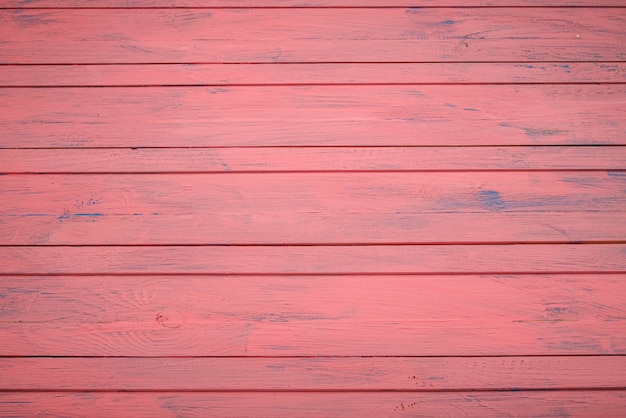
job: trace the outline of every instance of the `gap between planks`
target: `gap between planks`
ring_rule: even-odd
[[[483,8],[536,7],[540,8],[579,7],[595,8],[602,7],[624,7],[623,2],[619,0],[558,0],[500,0],[497,5],[490,0],[422,0],[417,8],[414,3],[397,0],[312,0],[305,3],[297,0],[93,0],[88,3],[78,0],[39,0],[33,3],[22,0],[6,0],[0,9],[57,9],[61,8],[82,9],[165,9],[188,8],[243,8],[247,9],[306,8],[398,8],[406,9],[437,8]]]
[[[122,9],[145,8],[162,8],[166,9],[181,8],[321,8],[414,8],[415,4],[405,0],[311,0],[304,2],[297,0],[92,0],[87,3],[80,0],[39,0],[35,2],[20,0],[5,0],[0,9],[6,8],[23,9],[56,8],[76,8],[81,9],[118,8]],[[622,0],[501,0],[495,5],[492,0],[421,0],[418,8],[461,7],[467,8],[478,7],[487,7],[491,8],[506,7],[616,7],[623,6]]]

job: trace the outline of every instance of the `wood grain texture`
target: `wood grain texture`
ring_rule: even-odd
[[[260,7],[283,7],[296,8],[319,7],[393,7],[411,8],[415,6],[414,2],[406,0],[312,0],[305,2],[294,0],[91,0],[87,2],[79,0],[4,0],[0,8],[19,8],[23,9],[40,8],[139,8],[212,7],[253,8]],[[493,0],[420,0],[419,7],[504,7],[510,6],[549,7],[574,7],[578,6],[591,7],[618,7],[623,6],[622,0],[499,0],[496,5]]]
[[[541,172],[463,173],[374,173],[270,173],[262,175],[251,173],[216,175],[200,174],[3,176],[0,181],[4,191],[0,203],[0,245],[175,245],[344,244],[507,243],[621,241],[626,234],[624,189],[626,178],[621,172]]]
[[[0,141],[1,148],[100,147],[288,146],[325,146],[506,145],[569,145],[626,144],[626,85],[486,85],[482,86],[307,86],[111,88],[52,88],[0,89],[0,123],[5,129]]]
[[[454,357],[458,356],[595,355],[626,355],[625,321],[621,320],[600,320],[547,322],[475,321],[424,322],[411,320],[358,322],[311,321],[305,326],[301,323],[279,322],[184,322],[177,312],[157,313],[146,322],[120,322],[91,324],[17,323],[0,324],[0,328],[7,341],[1,349],[4,356],[84,356],[177,357],[318,356],[445,356]]]
[[[0,416],[303,416],[622,416],[626,403],[626,88],[626,6],[616,0],[423,0],[419,5],[381,0],[6,0],[0,6],[0,266]]]
[[[222,86],[245,85],[388,84],[517,84],[530,83],[534,84],[549,83],[626,83],[626,64],[619,62],[603,63],[572,62],[564,63],[543,63],[457,63],[383,64],[329,64],[325,63],[311,64],[212,64],[92,65],[62,65],[0,66],[0,86],[174,86],[187,85]]]
[[[483,322],[508,320],[512,322],[552,322],[597,320],[602,321],[623,321],[626,310],[626,275],[576,274],[544,275],[498,275],[350,276],[207,276],[203,277],[157,276],[68,276],[3,277],[0,289],[3,300],[2,323],[80,324],[84,325],[119,322],[155,322],[156,315],[162,313],[161,325],[175,327],[183,315],[188,323],[233,322],[251,323],[272,322],[298,322],[304,324],[311,321],[362,322],[384,321],[447,322]]]
[[[249,212],[232,214],[130,214],[110,214],[88,212],[68,213],[64,212],[59,215],[40,214],[4,217],[0,221],[0,231],[6,234],[1,241],[5,245],[336,245],[402,244],[477,244],[592,243],[623,242],[626,233],[624,212],[520,213],[421,214],[417,213],[345,213],[341,214],[307,213],[302,214]],[[176,230],[168,231],[163,225],[176,225]]]
[[[396,392],[358,393],[285,393],[275,392],[253,393],[184,393],[172,392],[150,393],[105,393],[71,392],[41,393],[33,392],[0,394],[0,413],[8,416],[15,415],[20,416],[41,414],[80,417],[86,414],[97,417],[109,417],[123,411],[135,417],[239,417],[244,416],[267,417],[356,417],[367,416],[400,417],[456,416],[463,415],[487,417],[518,416],[522,410],[529,416],[561,416],[582,417],[589,416],[622,417],[626,391],[616,390],[597,391],[519,391],[497,392],[410,393]]]
[[[448,358],[437,357],[425,358],[335,358],[331,357],[311,358],[198,358],[184,359],[142,358],[138,359],[120,358],[0,358],[0,390],[74,391],[104,391],[113,390],[136,391],[234,391],[253,390],[276,391],[360,391],[391,390],[423,392],[446,391],[551,389],[615,389],[624,387],[626,371],[626,356],[584,357],[571,356],[567,357],[502,357]]]
[[[0,247],[0,258],[4,260],[0,268],[0,275],[67,274],[212,274],[371,274],[520,273],[549,273],[626,272],[626,244],[562,244],[556,245],[536,244],[532,245],[388,245],[350,246],[195,246],[122,247],[114,246],[92,247]]]
[[[0,329],[5,338],[0,355],[147,356],[270,356],[285,355],[430,356],[578,354],[625,354],[624,314],[626,281],[623,275],[567,275],[335,276],[286,276],[144,277],[130,276],[58,277],[52,276],[4,277],[0,288],[3,304]],[[582,368],[585,359],[577,359]]]
[[[612,175],[619,176],[626,160],[626,146],[557,146],[543,147],[516,146],[511,147],[279,147],[241,148],[180,148],[58,149],[0,149],[0,174],[14,174],[115,173],[119,174],[146,173],[259,173],[281,172],[418,171],[500,171],[569,170],[573,171],[596,170],[612,171]]]
[[[622,42],[626,34],[626,8],[499,8],[419,9],[368,8],[352,9],[279,8],[275,9],[139,9],[124,10],[116,9],[0,10],[0,25],[3,41],[0,45],[0,63],[19,64],[137,63],[359,62],[604,61],[623,61],[626,57]]]

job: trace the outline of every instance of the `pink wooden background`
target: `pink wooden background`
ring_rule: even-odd
[[[328,417],[333,416],[624,416],[626,403],[626,6],[622,0],[419,0],[91,0],[3,0],[0,9],[0,416]]]

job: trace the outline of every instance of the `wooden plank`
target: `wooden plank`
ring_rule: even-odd
[[[519,171],[542,170],[607,170],[616,175],[623,169],[626,158],[626,147],[616,146],[558,146],[542,147],[517,146],[513,147],[296,147],[228,148],[180,148],[58,149],[0,149],[0,173],[9,174],[122,173],[227,173],[309,172],[386,171]]]
[[[214,64],[88,65],[62,65],[0,66],[0,86],[171,86],[190,85],[199,86],[268,85],[364,84],[468,84],[573,83],[626,83],[626,64],[618,62],[607,63],[587,62],[569,62],[565,63],[482,63],[358,64],[246,64]]]
[[[624,275],[566,275],[446,276],[264,276],[170,277],[166,276],[76,277],[3,277],[1,291],[3,304],[0,331],[5,338],[0,356],[368,356],[571,355],[626,354]]]
[[[324,145],[328,146],[503,145],[626,144],[626,85],[471,85],[463,86],[306,86],[103,88],[48,88],[0,89],[0,124],[5,128],[0,143],[1,148],[97,147],[296,146]]]
[[[116,356],[128,357],[287,356],[479,356],[572,355],[626,355],[626,323],[622,320],[550,321],[517,321],[505,320],[484,322],[472,321],[427,322],[410,320],[392,321],[379,320],[367,322],[310,321],[306,324],[299,322],[199,322],[185,322],[178,312],[154,314],[145,322],[123,321],[90,324],[36,323],[1,323],[0,330],[6,341],[0,350],[3,356]]]
[[[626,272],[626,244],[562,244],[558,245],[536,244],[532,245],[426,245],[313,246],[235,246],[83,247],[0,247],[0,259],[5,260],[0,267],[0,274],[7,275],[68,274],[202,274],[426,274],[464,273],[551,273]]]
[[[122,335],[140,335],[154,344],[147,352],[168,355],[173,348],[169,343],[181,338],[180,355],[191,350],[197,355],[204,350],[239,354],[240,346],[211,342],[217,339],[215,332],[230,326],[223,334],[237,341],[246,335],[244,355],[254,349],[265,355],[269,349],[288,354],[317,355],[335,350],[350,355],[349,349],[359,350],[360,355],[375,355],[374,347],[386,354],[413,353],[402,346],[362,345],[375,338],[387,345],[396,329],[415,338],[410,344],[420,353],[440,350],[458,355],[465,355],[477,352],[531,354],[520,349],[554,352],[621,350],[620,339],[613,338],[610,345],[589,341],[595,337],[604,342],[607,335],[601,330],[610,323],[622,328],[626,298],[624,275],[568,275],[446,276],[297,276],[139,277],[135,276],[111,277],[4,277],[0,288],[3,304],[1,319],[5,332],[15,334],[15,343],[6,342],[2,355],[26,355],[34,350],[45,355],[59,355],[68,351],[73,355],[95,354],[89,344],[105,347],[96,354],[148,355],[131,338],[121,339],[118,348],[112,348],[110,330],[118,328]],[[330,331],[307,331],[313,334],[296,342],[270,344],[273,332],[285,332],[284,326],[292,330],[324,327],[337,328],[351,327],[371,332],[357,338],[334,334]],[[187,326],[203,334],[210,332],[209,340],[189,342],[185,340]],[[550,334],[550,329],[560,330],[561,334],[551,336],[552,340],[564,339],[568,342],[547,344],[537,339],[538,334]],[[454,336],[475,339],[475,343],[444,347]],[[591,317],[598,330],[590,336],[580,334],[579,326],[586,328]],[[50,345],[61,338],[54,333],[60,331],[69,347]],[[438,343],[422,335],[428,331],[443,339]],[[500,331],[492,336],[504,341],[494,343],[486,331],[490,329]],[[162,327],[175,330],[165,339]],[[254,342],[260,331],[268,340]],[[313,338],[319,332],[327,338],[317,341]],[[381,326],[381,322],[392,327],[386,331]],[[471,336],[474,332],[482,333],[485,337]],[[380,334],[371,335],[373,329]]]
[[[287,173],[210,175],[204,174],[4,176],[0,182],[4,190],[0,204],[0,245],[158,245],[361,244],[533,243],[542,242],[558,243],[622,241],[626,233],[623,193],[626,175],[601,172],[503,172],[495,176],[491,172],[463,173]]]
[[[174,327],[184,315],[185,323],[238,322],[242,323],[283,322],[310,324],[319,321],[334,321],[338,323],[372,322],[378,320],[452,323],[457,322],[544,322],[585,321],[593,318],[599,321],[622,320],[626,311],[626,274],[604,275],[544,275],[390,276],[220,276],[214,277],[124,276],[120,277],[88,276],[77,277],[69,276],[3,277],[0,287],[3,303],[0,322],[89,325],[119,322],[147,322],[154,325],[156,315],[161,314],[161,325]]]
[[[294,0],[91,0],[87,2],[79,0],[4,0],[0,8],[94,8],[171,8],[200,7],[205,8],[220,7],[244,8],[267,7],[284,7],[297,8],[320,7],[393,7],[411,8],[415,6],[414,2],[403,0],[313,0],[305,2]],[[549,7],[618,7],[623,6],[622,0],[501,0],[496,4],[491,0],[420,0],[419,7],[508,7],[512,6]]]
[[[352,213],[446,213],[543,212],[620,211],[624,209],[625,173],[609,171],[550,171],[507,172],[485,172],[413,172],[277,173],[171,174],[104,174],[82,175],[63,174],[37,175],[7,175],[0,178],[2,188],[2,213],[6,216],[37,214],[58,218],[65,212],[69,214],[98,212],[125,215],[140,213],[147,216],[151,210],[174,214],[210,214],[219,211],[250,213],[322,212],[343,214]],[[35,195],[40,199],[26,199]]]
[[[137,391],[238,391],[253,390],[276,391],[331,391],[396,390],[421,392],[448,391],[551,389],[613,389],[626,387],[626,356],[592,356],[586,357],[566,356],[562,357],[546,357],[404,358],[400,357],[354,358],[185,358],[0,358],[0,388],[4,391],[108,391],[112,390]]]
[[[98,212],[63,213],[59,215],[34,214],[19,216],[0,216],[0,230],[3,234],[2,245],[305,245],[414,244],[462,244],[585,243],[623,242],[626,235],[626,216],[624,212],[528,213],[471,213],[467,214],[375,213],[361,213],[321,214],[313,212],[303,214],[250,212],[231,214],[140,214],[109,214]],[[164,225],[176,225],[173,231]]]
[[[622,22],[626,16],[626,8],[430,8],[347,8],[280,8],[276,9],[167,9],[124,10],[114,9],[0,10],[0,25],[3,41],[0,45],[0,64],[197,63],[308,62],[387,62],[574,61],[623,61],[626,57],[623,45],[626,29]]]
[[[0,393],[0,414],[8,416],[20,416],[41,414],[74,417],[86,416],[105,417],[115,416],[121,412],[136,417],[239,417],[243,416],[270,417],[388,416],[392,417],[455,416],[463,415],[487,417],[518,416],[521,411],[530,416],[591,416],[622,417],[626,400],[626,391],[614,390],[595,391],[520,391],[498,392],[452,392],[430,393],[376,392],[347,393],[337,392],[310,392],[280,393],[275,392],[195,393],[162,392],[158,393],[24,392]]]

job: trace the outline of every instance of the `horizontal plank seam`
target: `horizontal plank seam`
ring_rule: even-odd
[[[604,387],[578,387],[574,386],[570,387],[517,387],[487,388],[435,389],[345,389],[341,388],[331,389],[209,389],[205,390],[193,389],[104,389],[5,389],[0,388],[0,393],[78,393],[82,392],[93,393],[118,393],[122,392],[127,393],[383,393],[387,392],[410,393],[436,393],[481,392],[485,393],[498,392],[522,392],[553,391],[557,392],[572,391],[626,391],[626,386]]]
[[[477,5],[473,6],[443,5],[425,5],[416,7],[414,3],[409,3],[404,6],[395,5],[391,6],[280,6],[124,6],[106,7],[102,6],[92,7],[54,7],[50,6],[32,7],[4,7],[0,6],[0,10],[26,10],[30,11],[37,10],[170,10],[174,9],[193,10],[228,10],[247,9],[260,10],[267,9],[271,10],[276,9],[302,9],[306,10],[311,9],[561,9],[566,8],[570,9],[574,8],[587,9],[621,9],[626,8],[626,6],[604,5],[499,5]]]
[[[5,150],[114,150],[146,150],[157,149],[180,150],[203,149],[259,149],[263,150],[280,149],[289,149],[293,148],[302,149],[312,148],[321,149],[333,149],[337,148],[350,149],[391,148],[500,148],[504,147],[511,148],[527,148],[532,149],[548,147],[558,147],[562,148],[579,147],[626,147],[626,144],[593,144],[576,143],[572,144],[541,144],[537,145],[519,144],[504,144],[448,145],[314,145],[272,145],[268,146],[256,145],[228,146],[147,146],[97,147],[4,147],[0,146],[0,151]]]
[[[45,89],[52,88],[66,88],[70,89],[81,88],[152,88],[157,87],[162,88],[173,87],[242,87],[290,87],[309,86],[316,87],[337,86],[341,87],[354,86],[485,86],[526,85],[625,85],[626,81],[593,81],[571,82],[520,82],[510,81],[508,82],[406,82],[396,83],[392,82],[378,83],[357,82],[353,83],[261,83],[254,84],[246,83],[202,83],[178,84],[174,83],[168,84],[105,84],[71,85],[62,84],[54,85],[4,85],[0,84],[0,88],[15,89],[20,89],[41,88]]]
[[[310,243],[245,243],[229,244],[221,243],[213,244],[209,243],[203,244],[196,243],[184,244],[166,244],[162,243],[152,244],[35,244],[0,244],[0,248],[40,248],[44,247],[53,248],[107,248],[124,247],[143,248],[148,247],[152,248],[175,247],[181,248],[190,247],[279,247],[283,248],[292,247],[361,247],[392,246],[396,247],[409,246],[512,246],[555,245],[605,245],[626,244],[626,240],[555,240],[551,241],[480,241],[420,242],[403,241],[399,242],[356,242],[326,243],[322,242]],[[28,217],[28,215],[4,215],[0,214],[0,217]],[[599,211],[599,213],[619,214],[624,213],[619,211]],[[549,213],[570,213],[568,212],[550,211]],[[46,216],[58,218],[58,215],[44,215]],[[501,213],[521,213],[519,212],[508,212],[502,211]],[[126,214],[116,214],[115,216],[126,216]],[[535,212],[520,212],[524,213],[537,213]],[[590,214],[598,212],[589,211]],[[433,213],[437,215],[446,213]],[[448,212],[457,214],[460,212]]]
[[[449,173],[486,172],[598,172],[626,172],[626,169],[603,168],[581,169],[563,168],[547,169],[517,168],[487,169],[473,168],[471,169],[443,169],[439,170],[433,169],[405,169],[383,170],[378,169],[344,170],[337,169],[327,170],[239,170],[224,171],[226,170],[214,171],[93,171],[89,172],[73,171],[31,171],[19,172],[1,171],[0,175],[13,176],[18,176],[43,175],[47,174],[52,175],[149,175],[162,174],[175,175],[198,174],[273,174],[290,173],[297,174],[346,173]]]
[[[118,272],[78,272],[70,273],[66,272],[60,273],[36,272],[0,272],[0,277],[73,277],[127,277],[131,276],[140,277],[167,276],[172,277],[180,277],[184,276],[193,277],[218,277],[235,276],[248,277],[252,276],[265,277],[289,277],[294,275],[311,277],[344,276],[358,276],[362,277],[379,276],[437,276],[446,275],[450,276],[503,275],[566,275],[583,274],[606,275],[620,275],[626,273],[626,270],[615,270],[555,271],[482,271],[460,272],[456,271],[448,272],[444,271],[438,272],[357,272],[326,272],[322,273],[316,272],[238,272],[174,272],[176,273],[155,271],[145,272],[126,271]]]
[[[418,355],[414,356],[400,355],[298,355],[273,355],[269,356],[257,355],[223,355],[191,356],[124,356],[108,355],[104,356],[76,355],[27,355],[23,356],[13,355],[0,355],[0,359],[224,359],[228,358],[251,359],[342,359],[352,359],[363,358],[370,359],[381,358],[404,359],[443,359],[456,358],[479,359],[484,358],[521,359],[529,357],[538,358],[585,357],[593,357],[597,358],[606,357],[626,357],[626,354],[571,354],[566,353],[554,355],[539,354],[499,355],[490,354],[480,355]]]
[[[581,63],[604,64],[617,63],[622,64],[626,63],[624,60],[539,60],[520,61],[518,60],[504,61],[498,60],[486,61],[454,61],[449,61],[287,61],[283,62],[263,61],[250,62],[248,61],[226,62],[220,61],[195,61],[173,62],[105,62],[73,63],[62,62],[60,63],[17,63],[0,62],[0,67],[5,66],[89,66],[150,65],[220,65],[224,64],[233,65],[323,65],[334,64],[338,65],[345,64],[370,64],[374,65],[381,64],[553,64],[572,63],[576,64]]]

